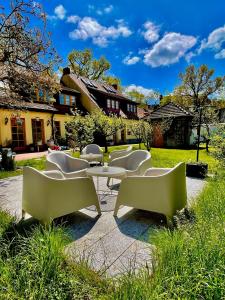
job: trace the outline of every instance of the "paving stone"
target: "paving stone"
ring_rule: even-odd
[[[159,225],[161,221],[160,215],[127,207],[121,207],[116,218],[113,217],[113,212],[103,212],[100,218],[96,212],[88,209],[84,209],[57,220],[56,224],[64,221],[74,241],[66,248],[66,252],[70,254],[71,259],[75,260],[82,259],[88,260],[94,269],[104,271],[110,276],[115,276],[128,271],[142,267],[151,267],[151,255],[153,245],[149,244],[149,230],[155,224]],[[17,176],[4,180],[0,180],[0,205],[1,209],[6,210],[19,219],[21,215],[22,185],[22,176]],[[187,192],[189,205],[193,201],[203,188],[205,184],[203,180],[187,178]],[[106,178],[100,178],[99,183],[100,188],[111,190],[106,187]],[[114,186],[115,191],[118,190],[118,185],[119,181],[113,180],[117,187]]]

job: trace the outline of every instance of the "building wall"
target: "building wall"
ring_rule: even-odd
[[[50,138],[52,134],[52,128],[51,124],[48,124],[52,117],[52,113],[46,112],[21,111],[17,111],[5,109],[0,109],[0,145],[4,147],[8,145],[12,139],[11,124],[11,118],[15,117],[17,114],[25,120],[25,139],[26,145],[33,144],[32,127],[32,119],[38,118],[43,120],[44,124],[44,142],[46,143]],[[64,123],[74,118],[71,116],[55,114],[53,121],[60,121],[60,129],[62,137],[65,137],[65,128]],[[8,122],[9,123],[5,124],[5,119],[8,118]]]

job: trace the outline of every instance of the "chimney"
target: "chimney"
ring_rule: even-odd
[[[118,85],[119,84],[115,83],[111,85],[113,86],[112,87],[116,90],[118,90]]]
[[[65,67],[64,69],[63,67],[63,75],[69,75],[70,73],[70,68],[69,67]]]

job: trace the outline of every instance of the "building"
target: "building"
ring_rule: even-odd
[[[78,77],[74,74],[70,74],[69,69],[66,68],[61,79],[61,91],[55,96],[55,100],[47,97],[46,93],[39,92],[35,100],[31,102],[27,101],[18,101],[9,99],[2,95],[0,98],[0,147],[10,147],[15,151],[39,151],[47,149],[47,142],[51,137],[65,138],[66,134],[65,129],[65,122],[72,120],[79,110],[83,115],[97,108],[101,108],[109,115],[112,113],[125,119],[137,119],[137,110],[136,103],[130,100],[124,96],[117,90],[116,86],[111,86],[95,81],[91,81],[82,77]],[[129,128],[125,129],[114,137],[112,142],[120,143],[131,142],[136,140],[131,134]]]
[[[148,118],[154,126],[155,123],[153,142],[153,147],[170,147],[185,148],[191,146],[192,122],[193,116],[191,112],[177,104],[170,102],[165,105],[158,108],[151,113]],[[162,120],[165,125],[165,132],[163,132],[159,125]]]
[[[102,82],[88,79],[77,75],[71,72],[70,68],[65,68],[63,71],[63,75],[61,79],[61,84],[68,88],[74,89],[80,92],[80,101],[82,106],[89,112],[90,112],[98,108],[102,109],[107,115],[113,114],[126,120],[138,120],[137,109],[137,103],[124,96],[118,89],[116,84],[112,86]],[[128,121],[125,129],[117,133],[116,136],[111,138],[111,143],[121,144],[122,143],[132,143],[137,141],[135,137],[133,136],[129,128]]]
[[[45,93],[39,93],[33,102],[23,101],[24,102],[9,99],[3,96],[0,97],[0,146],[5,147],[10,147],[15,151],[31,151],[29,150],[38,151],[44,150],[47,148],[46,144],[48,140],[54,135],[65,137],[65,128],[64,126],[65,122],[70,120],[75,114],[75,108],[79,106],[79,100],[80,94],[78,91],[62,87],[60,94],[56,95],[55,101],[46,97]]]

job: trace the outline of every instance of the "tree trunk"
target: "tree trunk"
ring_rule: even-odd
[[[106,137],[104,137],[105,151],[106,154],[108,152],[108,148],[107,141]]]
[[[209,152],[209,145],[210,139],[207,139],[206,142],[206,151]]]

